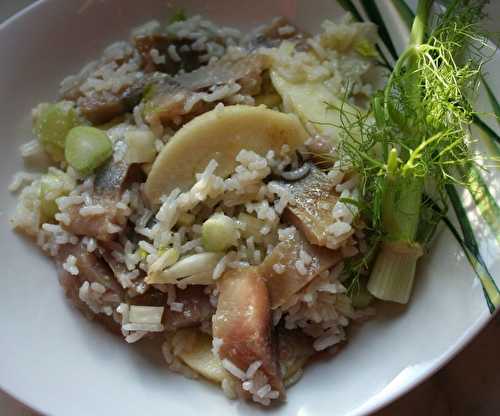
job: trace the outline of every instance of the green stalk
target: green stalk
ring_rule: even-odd
[[[395,302],[405,304],[408,302],[413,286],[417,262],[423,253],[421,247],[417,245],[413,246],[403,243],[396,243],[384,242],[379,252],[371,273],[367,286],[368,291],[375,297],[382,300]]]
[[[411,168],[413,155],[409,154],[409,159],[404,167],[398,170],[394,166],[394,148],[389,154],[383,190],[381,216],[384,240],[368,282],[367,288],[374,296],[380,299],[402,303],[407,303],[412,289],[417,260],[423,253],[421,246],[416,242],[416,238],[419,222],[423,188],[423,179],[413,175]],[[409,93],[410,99],[417,103],[420,99],[420,88],[417,69],[418,47],[423,42],[426,30],[426,25],[433,0],[419,0],[417,15],[412,28],[409,46],[399,58],[385,88],[384,101],[385,116],[390,118],[389,107],[390,96],[395,77],[405,69],[411,75],[407,86]],[[415,154],[419,153],[417,147]]]
[[[486,299],[491,312],[499,305],[499,292],[491,275],[483,261],[463,205],[455,191],[454,198],[450,197],[450,202],[459,220],[462,230],[467,230],[463,239],[448,218],[443,213],[442,218],[462,248],[471,266],[481,282]],[[496,200],[491,194],[488,186],[482,178],[480,172],[473,166],[470,175],[470,184],[469,191],[482,216],[486,221],[498,241],[500,237],[500,209]],[[491,154],[496,157],[500,156],[500,136],[476,114],[473,117],[474,124],[480,131],[482,141],[486,146]],[[416,16],[404,0],[390,0],[398,11],[401,18],[410,30]],[[489,101],[498,123],[500,124],[500,106],[493,92],[481,74],[481,80],[485,88]],[[449,188],[447,194],[454,193]]]
[[[421,203],[423,188],[423,181],[418,177],[394,176],[389,173],[386,178],[386,185],[384,189],[382,211],[382,227],[385,237],[371,273],[367,288],[372,295],[383,300],[403,303],[407,303],[412,290],[417,261],[423,254],[421,246],[415,241],[419,224]]]
[[[433,3],[433,0],[420,0],[417,7],[417,10],[410,34],[410,45],[414,45],[416,46],[420,45],[423,41],[426,31],[427,24],[431,7]]]

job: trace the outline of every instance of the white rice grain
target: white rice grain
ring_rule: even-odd
[[[223,359],[222,362],[223,367],[230,373],[237,378],[241,380],[245,380],[246,376],[246,373],[244,372],[228,359]]]
[[[62,265],[63,269],[65,270],[72,275],[75,276],[79,274],[79,270],[77,266],[76,265],[77,258],[73,255],[69,255],[66,259],[64,263]]]
[[[178,53],[174,44],[170,44],[172,45],[169,45],[168,50],[169,57],[170,57],[172,61],[177,62],[181,62],[181,58]]]

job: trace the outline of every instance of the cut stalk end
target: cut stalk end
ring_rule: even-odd
[[[418,245],[405,242],[387,242],[382,245],[380,253],[378,255],[367,286],[368,291],[375,297],[382,300],[406,304],[408,301],[412,290],[416,267],[417,259],[423,255],[422,248]]]

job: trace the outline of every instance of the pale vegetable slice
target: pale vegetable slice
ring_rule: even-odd
[[[175,188],[179,188],[184,191],[190,188],[194,184],[195,174],[203,171],[211,159],[215,159],[218,164],[215,174],[226,177],[233,171],[237,163],[235,158],[242,149],[253,151],[263,156],[270,150],[279,152],[284,144],[288,145],[292,151],[304,143],[309,136],[296,116],[268,109],[263,106],[256,107],[243,105],[235,105],[212,110],[197,117],[182,127],[170,140],[158,156],[154,163],[145,185],[145,193],[152,204],[158,204],[160,196],[168,194]]]
[[[197,373],[209,380],[220,383],[229,376],[223,367],[220,359],[213,354],[212,349],[212,340],[210,336],[195,329],[191,328],[181,330],[174,336],[180,337],[179,341],[186,339],[191,346],[180,352],[178,356],[184,363]]]
[[[137,324],[161,324],[164,307],[150,306],[145,306],[131,305],[130,307],[128,319],[129,319],[129,322]]]
[[[170,267],[162,271],[150,273],[145,280],[147,284],[161,284],[170,283],[174,284],[189,277],[194,277],[190,280],[186,280],[186,283],[196,282],[196,284],[203,284],[199,281],[201,276],[205,285],[211,282],[207,280],[206,276],[211,273],[223,255],[220,253],[200,253],[185,257],[174,264]]]
[[[336,96],[321,82],[312,82],[294,83],[287,80],[283,77],[275,70],[271,70],[270,75],[274,86],[285,102],[291,107],[291,111],[296,114],[307,127],[310,133],[316,133],[327,136],[335,142],[341,123],[339,110],[341,107],[347,119],[352,118],[354,121],[354,116],[360,110],[345,102]]]

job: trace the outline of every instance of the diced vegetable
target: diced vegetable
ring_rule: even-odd
[[[145,323],[146,324],[161,324],[164,307],[148,306],[141,306],[131,305],[128,316],[129,322],[139,324]]]
[[[213,252],[224,252],[237,243],[238,235],[235,222],[229,217],[223,214],[214,214],[204,222],[202,229],[202,243],[205,249],[205,250]]]
[[[54,160],[59,161],[64,160],[64,154],[66,137],[69,131],[74,127],[78,125],[78,118],[75,110],[71,102],[61,102],[53,104],[44,104],[39,106],[34,127],[34,131],[44,149]]]
[[[152,132],[148,130],[134,130],[125,132],[124,136],[127,146],[127,151],[125,157],[126,162],[130,164],[135,163],[149,163],[154,161],[156,155],[155,138]]]
[[[78,126],[70,130],[67,136],[66,140],[65,157],[70,166],[83,175],[90,175],[94,170],[100,166],[111,156],[113,151],[111,142],[106,133],[97,128],[86,126]]]
[[[55,201],[58,197],[66,195],[74,188],[75,184],[74,179],[72,178],[64,172],[54,168],[50,168],[48,173],[42,176],[40,180],[40,212],[42,221],[45,222],[52,220],[58,211],[57,205]]]
[[[218,109],[214,109],[195,118],[183,126],[170,140],[164,147],[156,159],[145,185],[145,193],[152,204],[157,204],[161,196],[169,193],[176,188],[187,191],[192,185],[195,178],[194,174],[203,171],[213,158],[218,164],[215,174],[225,177],[233,171],[237,163],[236,157],[242,149],[253,151],[264,157],[270,149],[278,153],[285,144],[293,151],[307,140],[308,135],[295,115],[287,114],[265,108],[242,105],[233,105]]]
[[[379,299],[406,304],[408,301],[412,290],[417,261],[423,255],[422,248],[418,245],[402,244],[398,242],[384,242],[373,267],[367,287],[371,294]]]
[[[176,283],[186,278],[204,273],[211,273],[221,258],[223,254],[215,253],[201,253],[188,256],[180,260],[169,268],[160,272],[151,273],[145,278],[146,283],[151,284]],[[201,284],[198,280],[196,284]]]
[[[171,266],[177,262],[179,258],[179,251],[174,248],[170,248],[172,249],[165,250],[155,262],[151,266],[149,270],[149,274],[160,272],[166,268]]]

